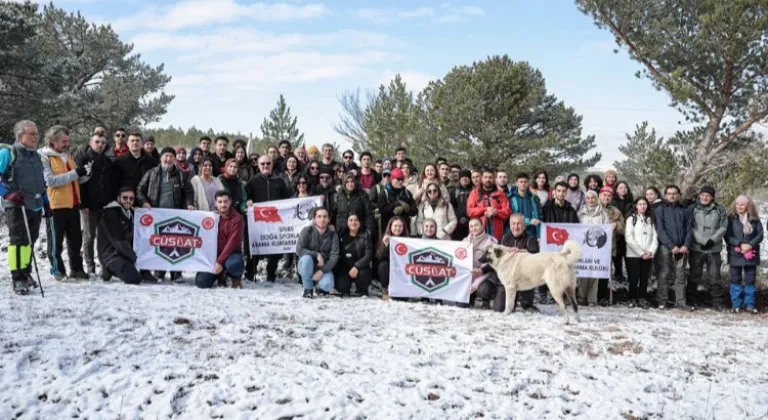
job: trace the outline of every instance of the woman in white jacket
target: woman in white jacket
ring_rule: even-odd
[[[654,217],[649,202],[642,197],[635,200],[633,212],[626,220],[625,235],[627,246],[626,259],[629,282],[629,293],[630,307],[639,306],[643,308],[647,307],[646,296],[653,258],[658,246],[658,240]]]
[[[599,202],[597,193],[591,189],[585,193],[584,203],[578,212],[579,221],[583,224],[595,224],[597,225],[612,224],[608,214]],[[578,288],[578,299],[581,305],[588,305],[592,306],[597,305],[599,279],[593,278],[580,278]]]
[[[453,208],[450,202],[443,199],[439,185],[436,183],[430,183],[426,189],[426,199],[421,202],[418,207],[418,214],[416,224],[419,236],[423,235],[423,223],[425,219],[434,219],[437,225],[437,239],[444,240],[450,240],[450,237],[457,225],[457,219]]]
[[[217,177],[213,176],[213,165],[211,159],[207,157],[200,163],[200,175],[195,176],[190,180],[194,193],[194,204],[196,209],[202,211],[211,211],[215,210],[215,196],[216,192],[225,189],[221,180]]]

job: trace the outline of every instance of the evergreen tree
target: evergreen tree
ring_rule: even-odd
[[[635,133],[626,135],[627,143],[618,147],[619,151],[627,157],[623,160],[613,163],[622,180],[628,182],[634,191],[642,191],[651,186],[662,187],[676,177],[679,169],[672,151],[666,144],[663,138],[657,136],[655,129],[650,130],[647,121],[636,126]]]
[[[297,117],[292,117],[290,108],[287,104],[283,95],[281,94],[276,106],[264,120],[261,126],[262,137],[265,142],[275,145],[284,140],[290,141],[293,149],[300,147],[304,142],[304,134],[300,132],[297,126]]]

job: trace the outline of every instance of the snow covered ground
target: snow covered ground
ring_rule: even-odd
[[[517,314],[507,317],[488,311],[370,299],[301,299],[297,283],[247,284],[245,290],[198,290],[188,284],[130,286],[105,282],[55,283],[48,274],[48,263],[41,261],[47,295],[12,296],[3,252],[0,292],[0,418],[175,419],[272,419],[285,418],[328,419],[462,419],[466,418],[565,419],[753,419],[768,416],[768,318],[764,316],[646,311],[623,308],[583,308],[581,323],[563,327],[557,308],[545,305],[543,315]]]

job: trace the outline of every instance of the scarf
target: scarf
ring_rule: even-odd
[[[745,236],[749,235],[753,232],[753,228],[750,221],[749,216],[749,206],[751,203],[751,199],[743,195],[736,198],[736,203],[743,204],[747,206],[747,210],[744,214],[738,215],[739,219],[742,224],[743,228],[743,232]]]
[[[476,246],[483,243],[483,242],[487,240],[489,235],[485,232],[482,232],[482,233],[478,235],[474,235],[470,234],[470,243],[474,246]]]

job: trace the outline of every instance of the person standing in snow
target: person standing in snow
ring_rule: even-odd
[[[231,281],[232,288],[242,288],[242,277],[245,268],[242,252],[243,235],[245,222],[243,217],[236,208],[232,207],[232,199],[229,191],[222,190],[215,193],[215,203],[216,211],[220,216],[219,220],[217,238],[217,255],[213,273],[201,272],[197,273],[195,283],[198,288],[211,288],[217,279],[220,286],[226,287],[228,277]]]
[[[91,164],[91,177],[81,185],[81,219],[83,226],[83,254],[88,275],[95,274],[94,245],[97,227],[102,215],[102,210],[114,197],[111,175],[112,169],[112,161],[105,154],[106,138],[98,135],[93,135],[90,140],[88,149],[77,160],[77,166],[82,167]]]
[[[135,193],[130,187],[122,187],[118,193],[116,200],[106,205],[102,211],[103,215],[98,224],[97,234],[98,238],[97,245],[98,257],[102,267],[101,277],[105,281],[109,281],[113,275],[127,284],[140,284],[142,277],[135,267],[137,257],[133,249],[133,228]]]
[[[656,209],[656,228],[660,243],[659,270],[657,277],[658,283],[657,292],[659,309],[664,309],[667,303],[670,273],[673,272],[676,307],[687,310],[691,308],[686,305],[686,297],[685,268],[692,240],[692,217],[691,210],[679,203],[680,191],[676,185],[670,185],[665,188],[665,203]]]
[[[728,256],[731,276],[730,293],[733,312],[739,312],[743,305],[749,313],[757,314],[755,300],[757,292],[756,285],[756,276],[757,268],[760,264],[760,246],[764,236],[764,230],[754,203],[751,198],[741,195],[729,207],[727,231],[725,236],[728,247]]]
[[[334,277],[333,270],[339,260],[339,239],[335,232],[329,229],[330,221],[330,214],[326,208],[318,207],[313,210],[312,224],[301,230],[297,243],[296,254],[298,258],[297,269],[304,288],[303,297],[311,299],[316,285],[318,294],[326,295],[335,291]]]
[[[9,146],[5,145],[0,146],[0,191],[10,241],[7,252],[7,259],[14,292],[21,294],[27,294],[30,287],[37,287],[37,282],[31,277],[31,263],[34,244],[38,237],[44,209],[46,188],[41,159],[36,149],[39,141],[39,133],[35,122],[23,120],[14,125],[15,144]],[[23,211],[26,213],[32,243],[29,242]]]
[[[66,269],[61,257],[64,240],[66,238],[71,278],[86,280],[88,276],[83,269],[83,259],[81,254],[82,240],[80,217],[79,209],[81,204],[80,185],[88,180],[91,173],[92,163],[79,167],[69,152],[70,140],[67,127],[56,125],[47,130],[45,138],[48,145],[40,151],[42,160],[45,180],[48,187],[47,194],[51,211],[51,216],[48,220],[48,253],[51,264],[51,272],[56,280],[63,280],[66,275]]]
[[[723,287],[720,274],[722,246],[728,223],[726,209],[715,201],[715,189],[711,186],[703,186],[700,190],[698,201],[692,205],[692,220],[693,226],[692,231],[693,239],[691,244],[690,261],[690,276],[687,287],[687,298],[691,306],[697,306],[697,285],[706,283],[702,274],[706,265],[708,276],[711,280],[708,287],[712,300],[713,309],[723,310]]]

